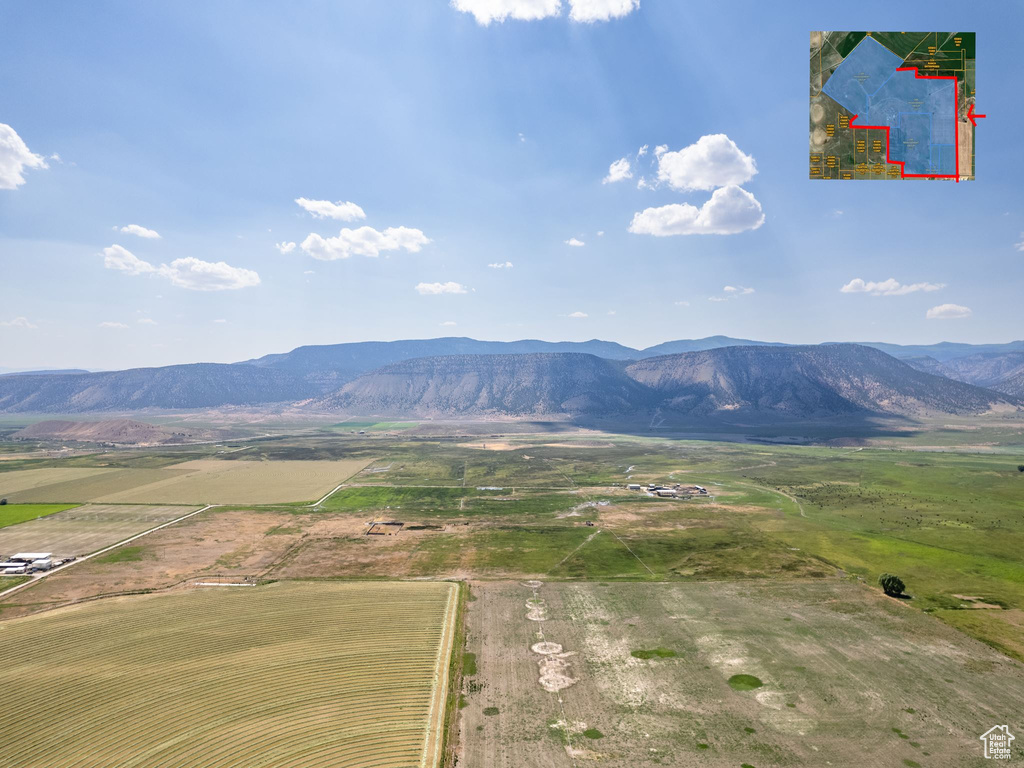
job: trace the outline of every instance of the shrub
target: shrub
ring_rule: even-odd
[[[879,578],[878,583],[882,588],[886,595],[895,596],[899,596],[903,594],[905,589],[905,584],[898,576],[884,572]]]

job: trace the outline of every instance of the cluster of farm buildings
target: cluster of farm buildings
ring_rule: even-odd
[[[680,484],[675,484],[670,486],[653,484],[645,485],[637,484],[633,483],[626,486],[628,490],[643,492],[650,496],[673,498],[682,497],[687,498],[702,495],[707,496],[708,492],[705,487],[698,485],[692,485],[684,486]]]
[[[18,575],[40,571],[47,571],[63,564],[66,560],[54,559],[51,553],[36,553],[26,552],[14,554],[6,558],[0,557],[0,574],[7,575]]]

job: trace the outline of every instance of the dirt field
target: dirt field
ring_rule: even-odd
[[[117,472],[117,470],[98,468],[48,468],[21,470],[0,473],[0,497],[7,498],[11,503],[76,501],[89,500],[84,498],[50,498],[46,489],[54,485],[83,481]]]
[[[196,588],[174,594],[104,600],[4,623],[0,685],[5,691],[35,691],[0,709],[0,764],[12,766],[186,766],[200,768],[219,766],[436,766],[440,752],[440,731],[458,588],[444,583],[362,583],[275,584],[245,589]]]
[[[299,529],[294,526],[295,516],[286,513],[221,510],[214,509],[148,535],[133,544],[130,558],[103,556],[80,563],[44,579],[28,588],[5,599],[0,616],[5,619],[104,595],[118,594],[131,591],[168,589],[192,580],[216,580],[223,577],[235,581],[264,574],[270,565],[285,555],[300,539]]]
[[[183,503],[266,504],[317,500],[370,463],[364,460],[334,461],[226,461],[214,459],[199,459],[178,464],[167,470],[152,470],[167,475],[131,489],[110,494],[98,500],[114,503]]]
[[[468,617],[468,651],[476,654],[477,673],[463,686],[469,703],[461,712],[461,765],[519,768],[596,763],[608,766],[669,765],[741,766],[985,766],[978,736],[992,726],[1019,718],[1024,694],[1024,666],[922,613],[852,583],[568,584],[474,583]],[[736,674],[753,676],[764,685],[743,691],[745,678],[731,680]]]
[[[129,506],[86,505],[0,529],[0,553],[7,555],[21,551],[52,552],[57,557],[80,556],[92,552],[168,521],[186,514],[196,508],[189,506]]]

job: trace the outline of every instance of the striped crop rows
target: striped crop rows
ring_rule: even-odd
[[[436,583],[280,583],[258,588],[194,590],[170,595],[108,600],[0,624],[0,687],[7,695],[0,709],[0,766],[195,768],[422,766],[436,682],[449,660],[438,653],[446,621],[452,621],[453,585]]]

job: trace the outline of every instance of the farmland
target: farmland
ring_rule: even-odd
[[[0,529],[0,552],[7,554],[20,551],[51,552],[60,557],[84,555],[186,514],[195,507],[184,506],[100,505],[84,505],[27,521],[17,525]]]
[[[75,504],[7,504],[0,507],[0,528],[24,522],[68,509],[73,508]]]
[[[5,622],[0,684],[5,690],[31,690],[41,692],[0,711],[0,763],[15,766],[154,766],[289,765],[437,766],[448,662],[452,644],[457,586],[441,583],[292,584],[242,589],[195,589],[177,594],[114,599]]]
[[[263,499],[229,502],[37,582],[3,599],[0,627],[34,616],[46,617],[143,592],[192,595],[196,582],[221,581],[331,586],[394,579],[470,582],[468,663],[460,735],[463,764],[544,765],[596,757],[609,766],[647,758],[653,764],[818,765],[824,753],[833,764],[895,765],[970,765],[981,720],[1002,722],[1024,683],[1024,577],[1019,552],[1024,542],[1024,454],[1013,429],[986,431],[983,451],[975,431],[938,428],[929,435],[891,436],[887,445],[794,445],[765,434],[766,442],[638,436],[566,429],[496,432],[497,425],[447,425],[436,422],[397,434],[325,428],[315,434],[280,436],[214,456],[204,447],[82,455],[4,473],[96,468],[163,478],[104,496],[124,502],[130,498]],[[0,552],[11,548],[2,537],[66,519],[97,526],[120,510],[152,510],[153,506],[106,503],[78,507],[0,530]],[[709,494],[661,499],[625,488],[627,483],[702,484]],[[887,570],[906,581],[908,600],[883,597],[875,582]],[[558,689],[566,679],[563,713],[537,680]],[[100,483],[103,476],[86,475],[61,482]],[[340,486],[320,505],[307,502]]]
[[[854,584],[813,582],[648,584],[487,582],[471,584],[474,600],[469,606],[467,651],[474,655],[474,674],[466,677],[466,705],[462,710],[462,764],[525,767],[594,762],[610,766],[661,765],[756,766],[809,765],[858,766],[924,765],[967,766],[986,764],[977,749],[977,737],[992,724],[1014,716],[1024,695],[1022,666],[914,610]]]
[[[12,502],[93,502],[155,504],[267,504],[316,500],[365,466],[368,461],[234,461],[212,458],[190,458],[185,454],[176,461],[154,462],[163,466],[117,466],[115,461],[89,457],[80,460],[116,464],[112,466],[43,467],[0,472],[0,495]]]

